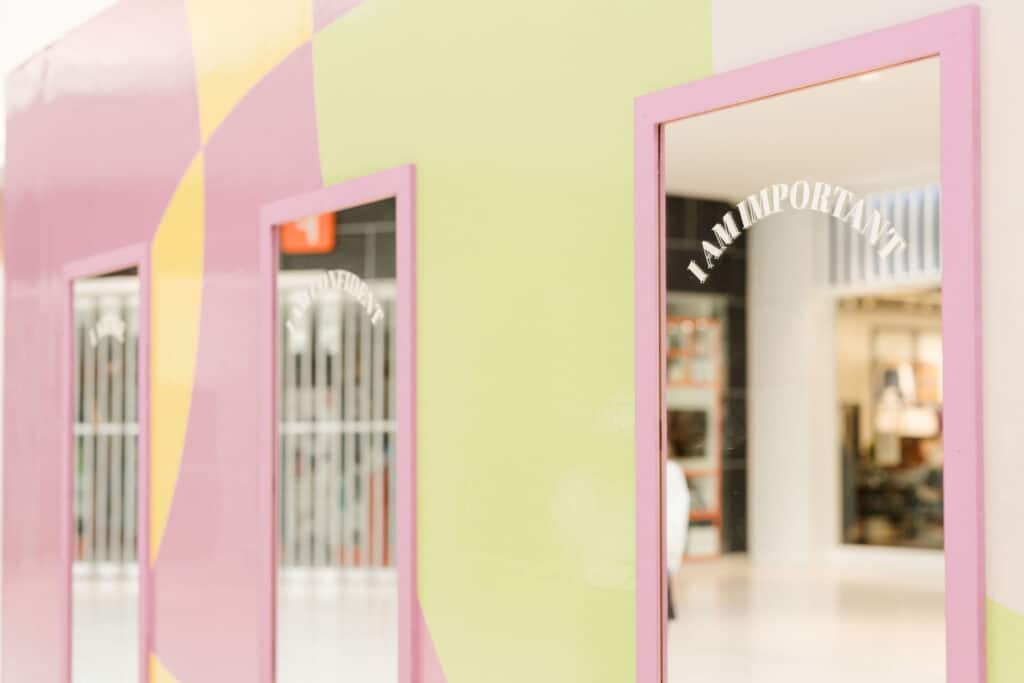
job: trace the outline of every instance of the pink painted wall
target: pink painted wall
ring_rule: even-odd
[[[68,672],[67,501],[62,499],[66,434],[53,407],[68,391],[62,370],[68,264],[96,263],[129,245],[143,245],[143,255],[182,197],[201,208],[202,244],[189,245],[202,256],[201,295],[193,382],[187,388],[189,407],[180,463],[157,474],[171,491],[169,520],[155,539],[150,591],[142,597],[145,642],[142,669],[161,682],[168,675],[183,681],[271,681],[273,516],[269,506],[274,441],[252,425],[267,423],[266,405],[274,400],[256,367],[268,367],[256,335],[270,339],[265,288],[271,277],[261,233],[260,211],[275,200],[304,194],[322,188],[311,41],[301,41],[239,93],[226,116],[205,132],[188,5],[164,0],[152,4],[120,4],[50,48],[10,78],[9,223],[14,226],[4,242],[12,261],[7,270],[6,412],[4,497],[3,668],[4,681],[65,681]],[[444,680],[414,593],[403,611],[404,680]],[[401,200],[403,229],[399,257],[406,318],[414,311],[411,178]],[[404,473],[404,548],[416,537],[411,471]],[[315,23],[328,25],[358,3],[317,2]],[[415,590],[415,556],[401,550],[406,595]],[[415,406],[409,383],[402,380],[407,412]],[[198,162],[202,187],[185,186]],[[158,327],[154,345],[169,344]],[[409,451],[414,430],[402,429]],[[170,416],[158,413],[152,419],[156,425]],[[189,353],[187,344],[170,353]],[[167,312],[153,308],[157,320]]]
[[[63,265],[137,242],[148,242],[199,141],[192,71],[186,15],[180,2],[125,3],[61,41],[10,77],[8,84],[8,116],[6,233],[4,475],[3,669],[4,681],[61,681],[66,662],[62,653],[51,645],[64,642],[63,531],[60,478],[63,430],[55,423],[60,386]],[[152,86],[140,90],[134,73],[126,69],[96,69],[96,64],[145,64],[152,75]],[[155,33],[165,37],[158,47],[146,38]]]

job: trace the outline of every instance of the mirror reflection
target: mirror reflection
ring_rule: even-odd
[[[395,357],[396,349],[396,239],[395,200],[389,199],[353,208],[302,218],[279,226],[278,319],[278,396],[279,402],[277,644],[276,680],[280,683],[315,683],[350,679],[368,683],[394,683],[397,679],[398,599],[396,569],[397,434]]]
[[[666,543],[667,681],[686,683],[772,681],[945,681],[943,542],[942,370],[938,59],[928,59],[674,122],[664,128],[666,301],[664,322],[666,451],[664,529]]]
[[[73,287],[74,334],[73,450],[72,591],[72,681],[76,683],[132,683],[138,680],[138,633],[139,601],[138,578],[138,489],[139,283],[135,268],[102,276],[75,280]]]

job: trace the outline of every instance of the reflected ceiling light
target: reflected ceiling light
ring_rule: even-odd
[[[881,74],[878,72],[871,72],[860,75],[856,78],[862,82],[873,82],[877,81],[881,79]]]

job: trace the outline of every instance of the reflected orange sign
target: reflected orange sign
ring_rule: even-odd
[[[335,229],[333,213],[324,213],[303,218],[299,220],[282,224],[280,236],[281,244],[281,251],[288,254],[310,254],[331,252],[335,246]]]

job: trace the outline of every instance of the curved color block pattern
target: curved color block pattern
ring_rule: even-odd
[[[177,678],[169,671],[155,654],[150,654],[150,664],[149,673],[150,679],[149,683],[179,683]]]
[[[174,500],[154,575],[155,621],[155,651],[180,680],[194,683],[232,681],[264,681],[271,648],[264,635],[266,592],[256,569],[272,554],[272,516],[260,509],[261,463],[273,463],[273,444],[262,438],[257,383],[263,378],[257,352],[260,253],[255,235],[259,225],[259,208],[268,198],[285,197],[321,187],[316,133],[310,47],[306,43],[275,67],[241,100],[210,139],[203,153],[205,189],[203,283],[197,360],[189,424]]]
[[[313,12],[309,0],[267,0],[256,2],[249,0],[184,0],[187,7],[192,39],[192,50],[195,64],[202,139],[207,141],[236,105],[253,87],[288,55],[311,37]]]
[[[314,22],[314,31],[319,31],[340,18],[352,9],[366,0],[313,0]]]
[[[448,683],[432,637],[421,608],[419,612],[418,636],[421,640],[420,645],[419,680],[415,683]]]
[[[155,564],[166,527],[178,478],[189,419],[199,338],[199,317],[203,284],[204,197],[203,156],[198,154],[187,171],[171,202],[152,242],[151,327],[151,419],[150,565]]]
[[[990,599],[987,606],[988,650],[988,683],[1018,683],[1024,680],[1024,614],[1013,611]]]

